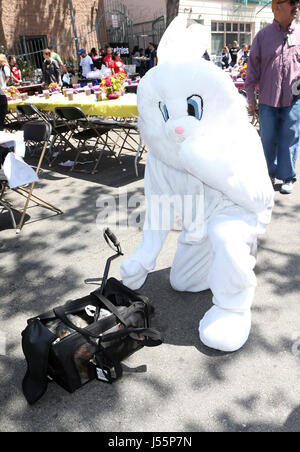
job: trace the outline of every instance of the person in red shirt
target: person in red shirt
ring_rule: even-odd
[[[120,73],[122,73],[126,75],[125,66],[124,62],[123,61],[120,56],[120,54],[119,52],[115,52],[113,56],[113,60],[114,66],[113,65],[114,74],[116,75]]]
[[[112,58],[113,56],[113,49],[111,47],[107,47],[106,50],[106,54],[104,58],[103,57],[103,62],[107,68],[111,69],[112,71],[112,75],[114,75],[114,71],[113,70],[114,66],[114,62]]]
[[[16,59],[14,55],[10,55],[9,58],[9,65],[10,67],[12,80],[14,84],[16,84],[20,83],[21,79],[22,78],[20,69],[17,67],[16,63]]]

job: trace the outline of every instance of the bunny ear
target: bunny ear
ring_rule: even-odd
[[[157,51],[158,62],[161,63],[167,60],[173,59],[176,54],[178,59],[178,46],[182,47],[181,46],[182,42],[182,38],[186,31],[187,25],[187,20],[185,16],[177,16],[170,24],[163,35],[159,44]]]
[[[195,58],[195,54],[201,58],[209,46],[210,34],[210,29],[208,34],[206,27],[200,24],[195,23],[188,27],[186,31],[184,41],[185,49],[185,54],[190,54],[187,56]]]
[[[208,36],[204,26],[199,24],[193,24],[187,28],[187,20],[186,16],[177,16],[168,27],[163,36],[159,44],[157,51],[158,62],[159,64],[166,61],[177,61],[179,55],[183,55],[186,59],[190,59],[194,60],[198,56],[200,59],[208,47]]]

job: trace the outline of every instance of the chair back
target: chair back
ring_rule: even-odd
[[[52,129],[51,124],[45,122],[41,120],[34,120],[36,121],[32,121],[25,123],[22,129],[24,132],[24,141],[41,142],[45,142],[49,140],[51,135]]]
[[[17,110],[23,115],[27,117],[31,117],[36,115],[41,116],[41,113],[38,108],[34,105],[29,104],[26,104],[22,105],[17,105]]]
[[[82,110],[80,108],[71,106],[69,107],[56,107],[55,110],[56,113],[59,117],[68,121],[72,121],[81,119],[85,119],[86,117]]]

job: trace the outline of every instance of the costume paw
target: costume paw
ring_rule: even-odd
[[[122,263],[120,268],[120,272],[122,279],[123,284],[130,288],[130,289],[135,290],[139,289],[144,283],[146,279],[148,272],[138,261],[131,258],[129,258]]]
[[[251,314],[250,310],[243,312],[238,312],[228,311],[218,307],[219,306],[213,306],[205,315],[200,322],[199,331],[201,341],[208,347],[226,352],[232,352],[241,348],[247,340],[251,329]]]

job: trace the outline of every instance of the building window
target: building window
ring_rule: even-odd
[[[48,41],[46,35],[41,35],[37,36],[20,36],[20,40],[22,52],[24,54],[28,64],[35,66],[38,68],[42,68],[43,59],[42,50],[48,47]]]
[[[212,55],[220,56],[223,47],[227,45],[227,46],[232,45],[233,41],[238,41],[239,45],[246,44],[251,44],[251,31],[252,27],[250,23],[242,23],[220,22],[211,22],[212,42],[212,46],[211,51]]]

